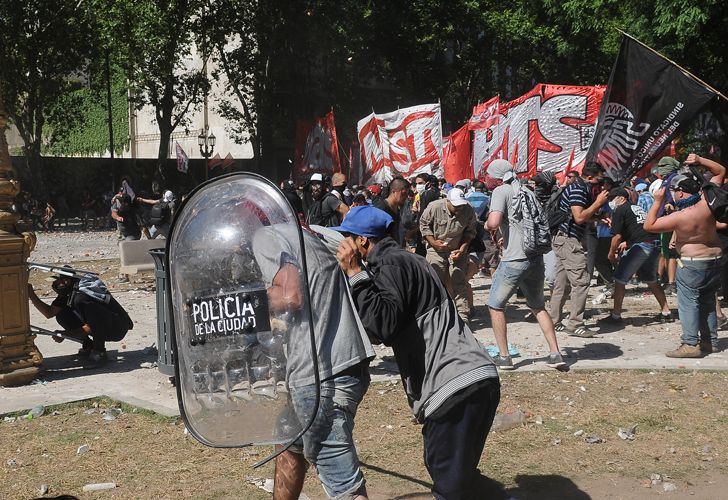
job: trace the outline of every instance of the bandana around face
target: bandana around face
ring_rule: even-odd
[[[503,184],[503,180],[492,177],[486,173],[485,177],[484,182],[486,186],[489,191],[492,191],[497,187]]]

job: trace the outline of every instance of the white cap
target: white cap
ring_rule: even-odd
[[[657,190],[658,190],[662,187],[663,181],[662,179],[658,179],[654,181],[653,181],[649,188],[649,193],[654,197],[655,194]]]
[[[312,174],[309,180],[309,182],[322,182],[323,184],[323,177],[321,173],[316,173]]]
[[[447,197],[448,201],[455,207],[464,205],[469,203],[466,199],[463,191],[459,189],[452,189],[448,192]]]

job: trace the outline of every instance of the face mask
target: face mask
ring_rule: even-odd
[[[426,189],[426,185],[424,184],[416,184],[416,191],[418,194],[422,194],[425,190]]]
[[[497,179],[490,176],[490,175],[486,174],[485,177],[484,181],[489,191],[492,191],[497,187],[503,184],[503,182],[501,179]]]
[[[612,200],[611,202],[610,200],[608,204],[610,208],[613,212],[617,207],[616,200]]]

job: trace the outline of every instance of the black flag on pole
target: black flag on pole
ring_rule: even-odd
[[[602,103],[593,141],[587,159],[597,162],[605,168],[608,175],[616,180],[623,180],[635,174],[668,145],[673,137],[686,126],[704,105],[718,94],[714,90],[653,50],[624,33],[620,49],[610,77],[609,84]]]

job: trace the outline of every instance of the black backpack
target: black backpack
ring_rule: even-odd
[[[164,223],[169,222],[171,214],[169,203],[161,201],[152,206],[151,211],[149,218],[149,222],[153,225],[159,225]]]
[[[324,211],[324,201],[330,196],[337,197],[331,193],[327,193],[321,200],[312,202],[308,209],[306,216],[306,223],[310,225],[317,225],[325,227],[332,227],[340,225],[342,221],[342,216],[338,211],[329,209],[328,206]]]
[[[554,190],[548,200],[543,207],[546,219],[547,219],[550,233],[554,234],[557,232],[560,225],[569,219],[569,214],[560,209],[560,200],[565,187],[559,187],[558,189]]]
[[[691,167],[691,172],[701,185],[701,189],[710,210],[717,222],[724,223],[728,223],[728,191],[722,187],[706,180],[695,168]]]

